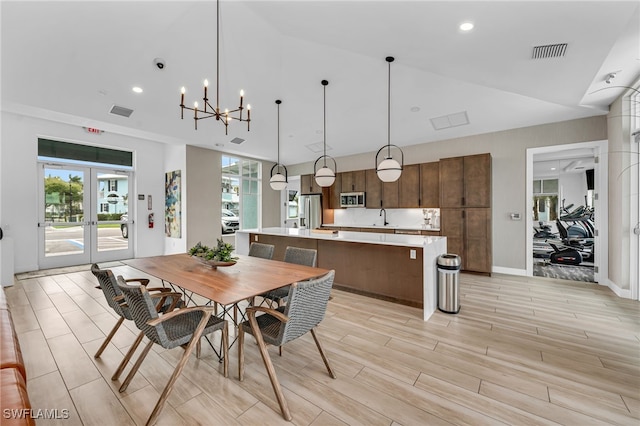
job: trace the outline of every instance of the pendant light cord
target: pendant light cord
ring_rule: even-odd
[[[219,8],[220,10],[219,0],[217,0],[217,7],[216,16],[217,20],[216,24],[217,28],[216,41],[216,54],[217,52],[216,59],[216,112],[219,112],[219,96],[220,92],[219,87],[219,49],[219,25],[220,27],[219,20]]]
[[[324,85],[323,88],[323,136],[324,140],[323,147],[323,164],[325,168],[326,166],[326,85]]]
[[[280,149],[279,151],[280,145],[280,114],[279,110],[280,106],[280,102],[278,100],[277,102],[277,158],[278,166],[280,166],[280,159],[279,155]]]
[[[391,67],[391,61],[388,61],[388,155],[389,159],[391,157],[390,150],[390,97],[391,87],[390,89],[391,83],[390,69]]]

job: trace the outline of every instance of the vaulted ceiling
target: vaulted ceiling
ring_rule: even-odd
[[[212,120],[202,120],[195,131],[191,112],[180,121],[180,87],[186,86],[185,104],[202,103],[203,79],[209,79],[209,97],[215,100],[216,62],[216,2],[207,1],[133,1],[1,2],[2,110],[175,144],[190,144],[275,161],[277,136],[275,99],[282,99],[280,127],[281,159],[286,165],[314,160],[319,154],[308,148],[323,142],[323,78],[329,81],[326,91],[326,141],[333,157],[374,151],[387,142],[387,55],[397,58],[391,66],[391,143],[403,146],[475,134],[605,114],[609,104],[640,77],[640,7],[638,1],[469,1],[237,1],[221,1],[220,50],[220,107],[232,109],[238,106],[240,88],[245,90],[244,102],[252,105],[250,132],[244,124],[232,123],[226,136],[223,125]],[[567,43],[563,57],[532,59],[534,46]],[[450,114],[466,117],[470,123],[436,130],[431,119],[442,124]],[[129,118],[108,113],[114,104],[134,110]],[[476,26],[468,32],[459,31],[459,24],[468,21]],[[153,59],[162,58],[167,65],[159,71]],[[229,143],[234,137],[246,140],[240,145]],[[608,85],[605,81],[611,72],[617,75]],[[143,93],[132,93],[132,86],[142,87]]]

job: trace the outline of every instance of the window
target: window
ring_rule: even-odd
[[[299,214],[299,192],[296,190],[288,190],[288,214],[287,218],[289,219],[298,218]]]
[[[109,203],[100,203],[99,209],[100,213],[109,213]]]
[[[558,216],[558,188],[559,186],[558,179],[546,179],[542,180],[533,180],[534,206],[533,217],[535,221],[547,222],[556,220]]]
[[[118,181],[116,180],[108,180],[108,183],[109,191],[113,192],[117,192],[118,188]]]
[[[258,228],[260,225],[261,187],[261,163],[255,160],[243,159],[227,156],[222,156],[222,166],[221,193],[222,209],[230,211],[235,215],[240,218],[240,228],[245,229]],[[223,228],[223,232],[232,232],[231,227]]]

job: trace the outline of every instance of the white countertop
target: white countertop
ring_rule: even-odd
[[[285,236],[350,242],[390,245],[413,247],[422,247],[447,237],[413,235],[367,232],[340,231],[336,234],[315,233],[307,229],[291,228],[271,227],[269,228],[248,229],[236,231],[236,233],[252,233],[268,235]]]
[[[402,225],[388,225],[384,226],[380,225],[350,224],[322,224],[323,227],[329,227],[352,228],[363,228],[374,229],[378,228],[381,229],[416,230],[433,231],[438,232],[441,230],[438,228],[427,228],[426,225],[412,225],[408,226]]]

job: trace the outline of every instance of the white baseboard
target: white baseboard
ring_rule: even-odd
[[[610,288],[618,297],[623,298],[631,299],[632,297],[631,290],[629,289],[622,289],[610,280],[605,278],[605,282],[600,284],[603,284]]]
[[[526,269],[520,269],[503,267],[493,266],[492,268],[492,272],[495,273],[520,276],[527,276]]]

